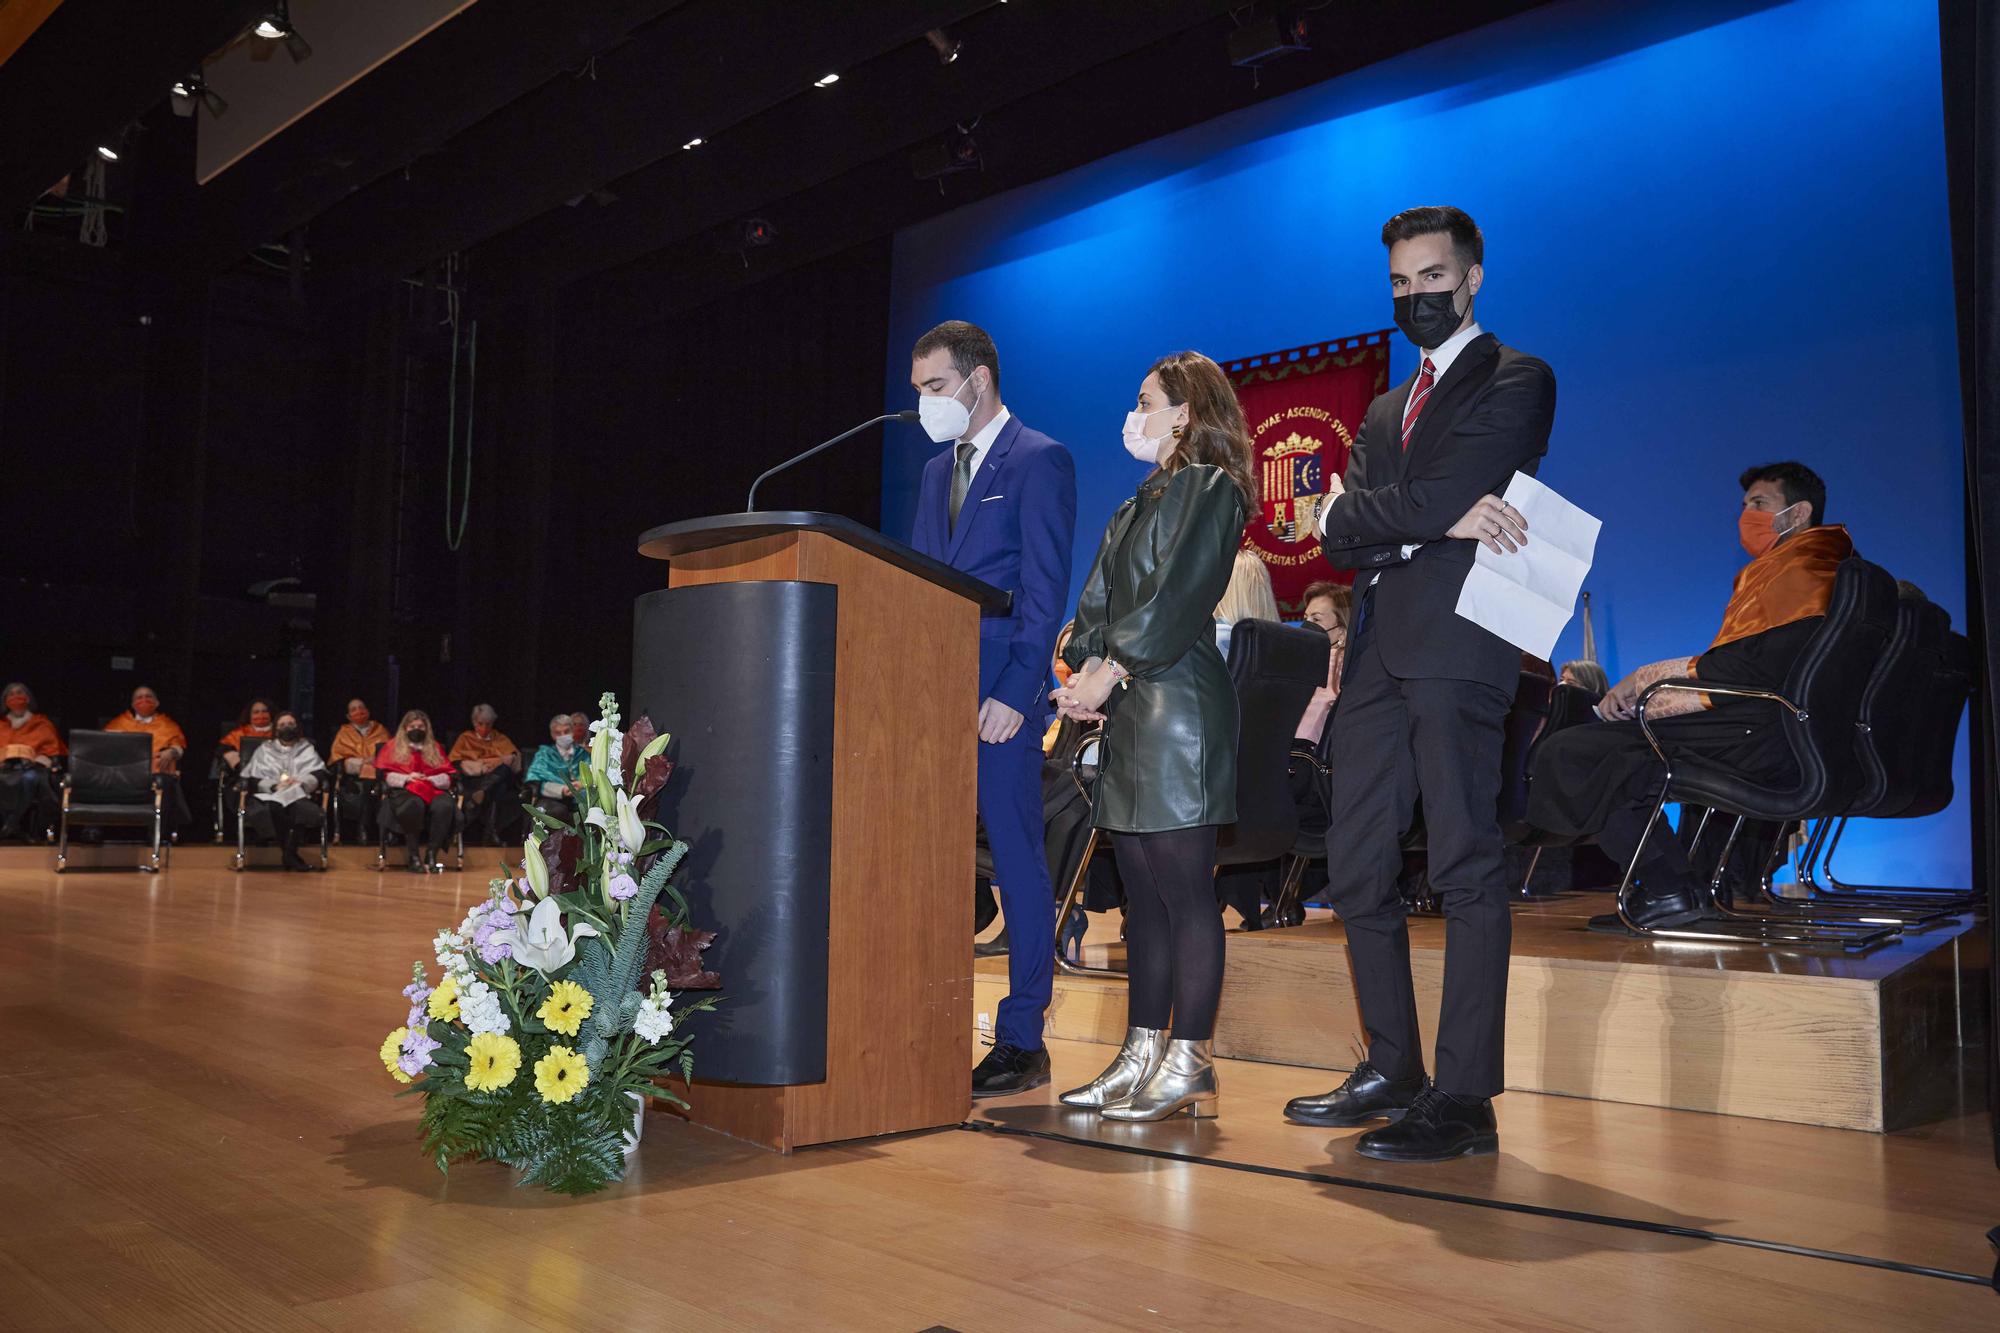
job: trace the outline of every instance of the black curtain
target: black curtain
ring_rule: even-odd
[[[1995,809],[1995,760],[2000,750],[2000,566],[2000,285],[2000,270],[1996,270],[1996,239],[2000,239],[2000,22],[2000,16],[1979,0],[1940,0],[1940,22],[1947,163],[1958,323],[1966,467],[1968,632],[1981,661],[1972,705],[1974,870],[1988,886],[1995,959],[2000,959],[2000,812]],[[2000,1108],[2000,999],[2000,967],[1989,969],[1988,1107]],[[1995,1163],[2000,1165],[2000,1116],[1994,1116]]]

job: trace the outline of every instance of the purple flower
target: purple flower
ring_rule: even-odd
[[[639,885],[629,874],[621,873],[612,878],[607,885],[607,893],[612,900],[623,901],[633,898],[639,890]]]
[[[415,1031],[423,1031],[428,1024],[427,1001],[434,988],[419,982],[414,981],[400,992],[412,1002],[405,1025]]]
[[[422,1029],[414,1029],[403,1040],[398,1065],[403,1072],[413,1077],[420,1073],[432,1063],[431,1053],[442,1044],[430,1038]]]

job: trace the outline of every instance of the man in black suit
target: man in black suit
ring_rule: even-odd
[[[1497,811],[1505,719],[1518,683],[1520,651],[1455,612],[1478,542],[1507,555],[1528,539],[1521,516],[1497,497],[1516,470],[1533,473],[1547,447],[1556,396],[1549,366],[1500,343],[1476,323],[1472,304],[1483,282],[1483,236],[1470,217],[1455,207],[1421,207],[1398,213],[1383,228],[1398,327],[1422,350],[1418,373],[1371,403],[1344,480],[1335,478],[1321,521],[1322,549],[1335,566],[1354,569],[1359,600],[1334,727],[1328,887],[1345,926],[1369,1054],[1340,1089],[1287,1103],[1287,1119],[1316,1126],[1350,1126],[1385,1117],[1394,1123],[1361,1136],[1356,1150],[1384,1161],[1432,1161],[1498,1150],[1491,1098],[1501,1092],[1505,999],[1511,930]],[[1400,844],[1422,795],[1430,881],[1446,912],[1446,969],[1434,1084],[1425,1076],[1410,968],[1405,904],[1397,889]]]

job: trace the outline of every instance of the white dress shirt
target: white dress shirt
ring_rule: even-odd
[[[968,439],[973,446],[969,476],[976,476],[986,456],[1004,425],[1010,420],[1011,414],[1003,404],[992,420]],[[954,464],[957,443],[969,442],[963,440],[954,443]]]
[[[1466,346],[1484,332],[1476,321],[1456,333],[1437,348],[1422,352],[1422,358],[1431,360],[1433,372],[1433,396],[1446,376],[1451,366]],[[1408,560],[1423,543],[1402,545],[1401,553],[1404,560]],[[1320,536],[1325,537],[1325,524],[1331,505],[1322,508],[1320,516]],[[1368,586],[1372,587],[1381,578],[1379,569],[1369,580]],[[1407,412],[1407,399],[1403,408]]]

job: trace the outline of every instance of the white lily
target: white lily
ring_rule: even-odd
[[[586,922],[579,922],[565,933],[560,907],[554,899],[544,898],[536,907],[524,924],[516,924],[511,943],[511,954],[514,959],[547,975],[569,963],[575,956],[576,942],[583,937],[599,935],[597,929]]]
[[[640,752],[637,758],[637,765],[641,771],[648,760],[664,752],[671,740],[671,733],[658,733]]]
[[[609,832],[609,822],[604,812],[600,807],[593,806],[584,817],[584,824],[592,825]]]
[[[546,862],[537,838],[529,837],[523,844],[524,870],[530,886],[536,897],[545,900],[549,887],[549,876]]]
[[[645,826],[631,797],[623,790],[616,792],[618,831],[619,840],[626,850],[635,854],[639,852],[645,841]]]

